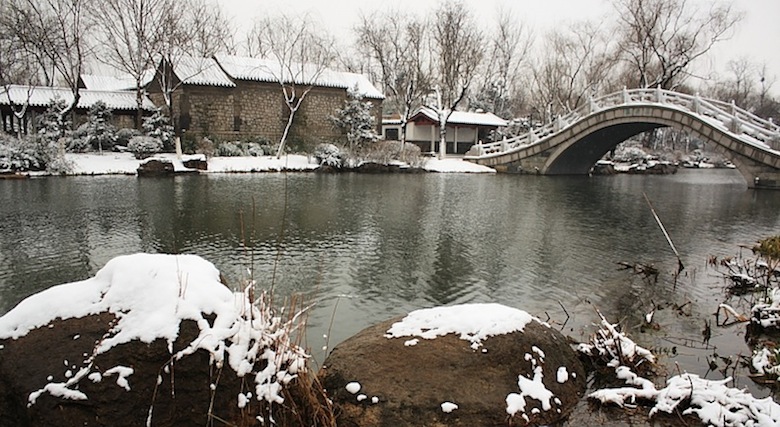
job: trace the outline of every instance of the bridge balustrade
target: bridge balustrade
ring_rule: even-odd
[[[745,142],[762,147],[780,141],[780,127],[771,121],[763,119],[731,103],[673,91],[656,88],[624,90],[596,98],[590,98],[586,104],[566,114],[557,117],[555,121],[521,135],[498,142],[476,145],[467,154],[466,158],[475,158],[492,157],[520,150],[542,142],[573,125],[581,119],[605,109],[634,104],[661,105],[692,113],[709,124],[742,137]]]

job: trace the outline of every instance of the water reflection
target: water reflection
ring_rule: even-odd
[[[708,255],[733,255],[737,246],[780,231],[780,194],[747,190],[736,171],[682,171],[674,176],[554,177],[427,174],[423,175],[371,175],[267,174],[191,176],[168,179],[140,179],[133,177],[72,177],[0,182],[0,314],[24,297],[52,285],[89,277],[114,256],[136,252],[196,253],[215,263],[236,288],[251,274],[262,288],[274,287],[279,296],[305,292],[317,304],[310,314],[309,344],[321,360],[323,344],[333,345],[369,325],[420,307],[463,302],[499,302],[520,308],[560,325],[570,315],[565,331],[580,338],[594,320],[596,306],[613,320],[625,320],[635,326],[654,301],[693,302],[694,316],[679,317],[670,310],[657,314],[665,335],[649,332],[642,339],[655,346],[669,345],[665,337],[677,336],[700,339],[700,319],[710,315],[722,297],[704,265]],[[676,287],[670,276],[677,263],[644,202],[643,191],[651,199],[688,267]],[[663,272],[658,283],[651,286],[617,269],[617,261],[653,263]],[[678,356],[683,366],[694,368],[701,353]],[[740,342],[718,344],[740,351]]]

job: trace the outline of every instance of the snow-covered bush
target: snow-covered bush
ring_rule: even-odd
[[[315,149],[314,154],[320,165],[337,168],[342,167],[342,157],[341,150],[333,144],[324,143],[318,145]]]
[[[73,163],[68,160],[68,159],[61,155],[56,155],[50,160],[46,166],[46,170],[50,173],[55,174],[67,174],[73,170]]]
[[[84,123],[71,133],[70,137],[66,138],[65,148],[67,152],[71,152],[82,153],[88,151],[90,148],[90,142],[88,138],[88,123]]]
[[[46,170],[51,166],[57,166],[56,172],[62,172],[67,166],[64,162],[58,149],[58,143],[37,135],[29,136],[21,139],[4,135],[0,139],[0,170],[21,171],[41,171]]]
[[[623,144],[617,146],[614,153],[613,160],[617,161],[626,162],[636,162],[647,159],[648,155],[641,147]]]
[[[358,90],[357,86],[348,90],[348,98],[345,102],[343,108],[337,110],[336,114],[330,118],[331,122],[344,133],[348,147],[353,152],[379,140],[379,136],[376,132],[376,119],[372,112],[372,102],[363,102],[363,97]]]
[[[241,150],[240,142],[236,141],[234,142],[225,142],[219,143],[216,149],[216,155],[223,157],[239,157],[244,155],[242,148]]]
[[[88,114],[86,139],[92,147],[101,153],[105,150],[111,150],[116,143],[116,129],[111,122],[113,115],[111,109],[107,107],[104,102],[98,101],[90,108]]]
[[[38,116],[36,126],[37,136],[46,139],[51,142],[57,141],[66,134],[67,129],[69,129],[70,125],[67,115],[62,113],[68,108],[64,100],[57,98],[52,101],[50,106],[46,109],[44,113]]]
[[[132,138],[140,135],[141,137],[142,133],[136,129],[128,128],[122,128],[117,131],[115,135],[116,137],[116,145],[124,146],[126,147],[129,143]]]
[[[163,147],[162,141],[157,138],[146,136],[137,136],[130,139],[127,149],[134,154],[136,159],[144,159],[162,151]]]
[[[425,159],[422,157],[420,148],[416,144],[406,143],[403,144],[399,141],[380,141],[363,150],[362,154],[362,158],[367,161],[383,164],[389,164],[393,162],[402,162],[414,167],[418,167],[422,165]]]
[[[156,138],[161,141],[165,149],[172,149],[173,140],[175,136],[173,126],[171,126],[170,121],[167,116],[162,113],[160,109],[158,109],[150,116],[144,118],[142,126],[145,134],[148,136]]]
[[[213,141],[206,137],[202,137],[197,143],[195,150],[196,153],[203,154],[208,158],[214,156],[216,153],[215,145]]]
[[[246,154],[249,156],[256,157],[260,157],[265,155],[265,150],[264,150],[262,145],[254,142],[251,142],[246,144]]]

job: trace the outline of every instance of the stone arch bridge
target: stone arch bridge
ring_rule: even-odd
[[[780,126],[756,116],[732,104],[662,89],[625,90],[590,100],[586,105],[564,116],[560,116],[552,123],[514,138],[492,143],[474,145],[464,158],[469,161],[492,167],[501,172],[532,173],[547,175],[565,175],[588,174],[593,165],[618,144],[640,133],[660,127],[670,127],[685,131],[695,137],[709,142],[735,165],[751,188],[769,188],[780,189]]]

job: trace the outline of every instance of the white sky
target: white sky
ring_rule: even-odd
[[[353,37],[351,30],[357,23],[361,13],[368,14],[374,11],[385,11],[390,6],[423,15],[437,6],[437,0],[218,0],[227,14],[231,16],[239,29],[249,27],[255,17],[281,12],[290,13],[309,13],[326,30],[336,37],[342,45],[351,45]],[[770,71],[769,75],[777,77],[775,93],[780,87],[780,26],[777,22],[780,17],[780,0],[730,0],[735,8],[745,13],[745,17],[739,24],[734,37],[718,46],[708,58],[698,63],[698,69],[705,73],[711,70],[723,73],[728,60],[744,57],[755,63],[767,63]],[[540,1],[518,0],[464,0],[466,4],[486,26],[492,27],[498,8],[508,9],[529,27],[533,28],[537,44],[546,30],[558,25],[564,25],[584,19],[602,21],[608,26],[615,13],[609,0],[546,0]],[[702,0],[688,0],[693,5],[710,5],[712,1]]]

